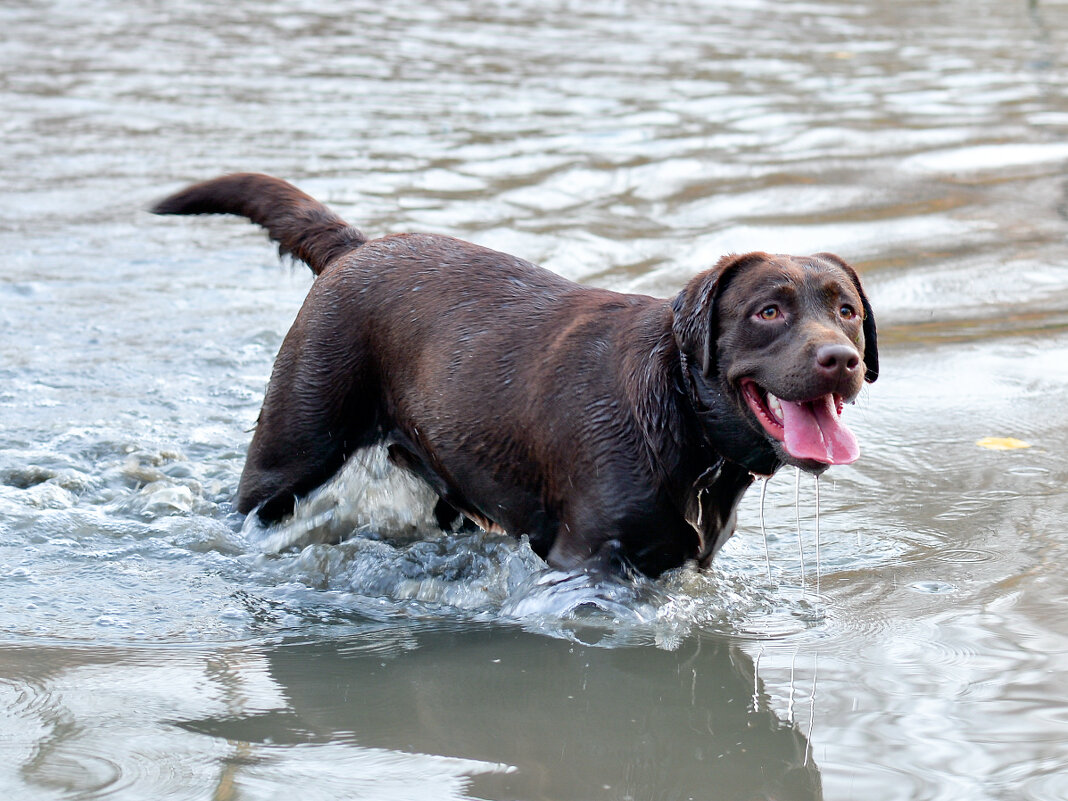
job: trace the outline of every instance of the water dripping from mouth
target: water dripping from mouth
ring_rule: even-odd
[[[800,489],[800,478],[801,472],[800,468],[795,468],[795,507],[796,529],[799,550],[800,566],[801,576],[800,576],[802,596],[805,594],[805,561],[801,526],[800,505],[799,499]]]
[[[770,560],[770,556],[765,519],[765,502],[768,484],[770,477],[763,477],[760,498],[760,523],[763,540],[765,554],[767,574],[769,582],[772,582],[772,577]]]
[[[816,591],[817,597],[820,593],[821,587],[821,561],[820,548],[821,544],[820,531],[820,493],[819,476],[814,476],[815,504],[815,533],[817,569],[816,582]]]

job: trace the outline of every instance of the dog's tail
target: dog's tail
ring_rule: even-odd
[[[337,257],[365,243],[367,238],[355,227],[350,226],[323,204],[283,180],[262,174],[241,173],[224,176],[192,185],[162,200],[150,209],[153,213],[183,215],[208,214],[232,214],[245,217],[265,228],[271,239],[278,243],[280,255],[290,255],[304,262],[318,275]]]

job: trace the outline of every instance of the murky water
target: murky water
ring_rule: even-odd
[[[0,786],[9,798],[412,799],[1061,799],[1068,796],[1068,492],[1068,419],[1068,3],[1037,0],[806,2],[254,2],[82,3],[12,2],[0,9]],[[378,462],[346,476],[281,530],[247,526],[229,507],[274,354],[311,281],[305,271],[281,268],[260,232],[233,219],[160,220],[143,209],[183,183],[241,169],[293,179],[372,235],[413,229],[449,233],[517,254],[587,283],[668,295],[726,251],[838,252],[861,269],[879,320],[884,375],[846,412],[863,445],[862,461],[820,479],[818,530],[813,478],[784,471],[767,486],[762,537],[759,487],[743,503],[740,531],[706,574],[684,569],[657,581],[605,586],[548,571],[523,544],[492,535],[446,537],[430,530],[420,489],[380,479]]]

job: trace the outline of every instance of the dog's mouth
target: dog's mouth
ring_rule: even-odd
[[[841,395],[829,394],[799,402],[789,401],[777,397],[750,379],[743,379],[740,383],[742,395],[753,414],[769,436],[782,443],[785,450],[793,459],[815,461],[826,465],[849,464],[857,460],[860,452],[855,435],[839,420],[845,401]]]

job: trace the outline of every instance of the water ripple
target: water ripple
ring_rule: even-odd
[[[17,737],[0,781],[12,796],[75,794],[268,798],[282,788],[329,798],[354,787],[378,798],[426,779],[435,798],[471,795],[465,776],[497,768],[354,750],[354,743],[267,744],[263,730],[237,730],[238,744],[157,721],[240,715],[240,694],[259,697],[223,667],[208,677],[182,660],[184,650],[237,643],[274,715],[285,705],[256,662],[256,649],[279,638],[343,640],[386,661],[420,647],[411,630],[487,623],[600,646],[609,657],[666,652],[711,632],[766,649],[764,677],[805,648],[822,653],[809,736],[829,798],[1064,797],[1063,609],[1065,441],[1055,399],[1064,397],[1068,292],[1064,167],[1066,6],[1050,2],[626,2],[316,2],[88,4],[54,0],[0,7],[0,181],[0,626],[9,638],[67,644],[26,671],[5,664],[0,715]],[[684,568],[655,581],[613,582],[551,571],[523,543],[489,535],[439,536],[419,488],[356,482],[313,500],[287,524],[264,531],[243,522],[230,505],[272,359],[312,280],[306,271],[281,271],[259,232],[223,219],[159,225],[142,210],[170,187],[234,169],[261,169],[292,179],[373,235],[413,229],[460,235],[606,287],[668,295],[728,250],[838,250],[861,271],[879,322],[884,374],[850,413],[866,452],[856,466],[829,471],[821,504],[821,589],[814,590],[815,531],[805,493],[796,524],[792,491],[772,485],[766,509],[769,571],[753,493],[740,509],[740,530],[708,572]],[[159,694],[129,680],[138,671],[107,646],[134,642],[166,676]],[[107,666],[72,666],[67,684],[51,673],[85,642]],[[992,453],[974,446],[983,437],[1018,437],[1034,448]],[[169,707],[179,697],[197,698],[197,710]]]

